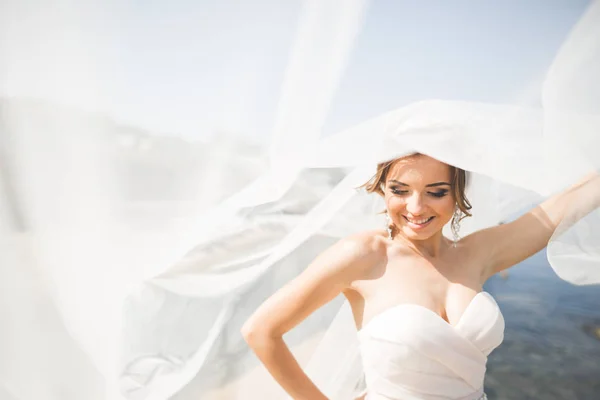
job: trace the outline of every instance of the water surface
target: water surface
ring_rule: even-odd
[[[485,284],[485,289],[495,297],[505,317],[506,326],[504,342],[489,356],[488,371],[485,382],[486,392],[491,399],[506,400],[511,399],[536,399],[553,400],[600,399],[600,286],[574,286],[558,278],[548,264],[544,250],[522,263],[508,270],[508,277],[494,276]]]

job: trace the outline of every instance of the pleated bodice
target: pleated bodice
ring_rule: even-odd
[[[414,304],[401,304],[390,308],[377,315],[359,331],[360,350],[364,366],[368,400],[472,400],[482,398],[487,356],[502,342],[504,333],[504,320],[499,308],[493,297],[488,292],[479,292],[472,300],[456,325],[452,325],[430,309]]]

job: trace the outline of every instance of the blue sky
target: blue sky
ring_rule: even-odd
[[[424,2],[390,1],[373,2],[362,33],[339,90],[326,130],[342,129],[349,119],[340,116],[355,116],[360,119],[400,105],[428,98],[457,99],[498,102],[518,102],[526,91],[539,92],[529,86],[539,87],[545,71],[565,37],[585,9],[587,2],[577,1],[528,1],[428,1]]]
[[[219,132],[241,135],[251,140],[266,142],[272,132],[286,66],[289,60],[303,2],[298,0],[231,1],[106,1],[97,3],[36,1],[8,0],[0,4],[0,55],[4,63],[0,76],[0,95],[32,96],[106,113],[119,120],[161,133],[202,139]],[[545,71],[569,31],[590,2],[581,0],[441,1],[372,0],[366,10],[363,24],[348,58],[324,124],[323,135],[330,134],[388,110],[422,99],[435,98],[498,102],[535,101]],[[343,8],[352,3],[342,1]]]

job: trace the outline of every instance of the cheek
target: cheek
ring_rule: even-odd
[[[439,215],[445,216],[449,218],[454,214],[455,206],[455,201],[449,196],[442,199],[438,200],[433,207]]]
[[[405,202],[401,197],[395,196],[397,197],[389,197],[386,199],[386,203],[387,209],[391,211],[396,210],[400,210],[405,207]]]

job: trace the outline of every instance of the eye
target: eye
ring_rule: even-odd
[[[448,190],[440,190],[442,191],[434,192],[429,192],[429,194],[435,197],[441,198],[448,194]]]
[[[389,190],[391,191],[391,192],[398,195],[403,194],[405,194],[409,192],[406,190],[399,190],[395,188],[393,188]]]

